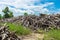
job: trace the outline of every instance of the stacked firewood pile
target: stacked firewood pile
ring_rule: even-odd
[[[24,27],[28,27],[34,30],[39,29],[47,30],[55,28],[53,29],[60,29],[60,14],[48,15],[44,14],[40,14],[40,16],[31,15],[27,16],[21,16],[14,18],[7,19],[3,19],[2,22],[6,22],[17,23],[17,24],[20,23],[20,24],[26,26]]]
[[[5,26],[0,27],[0,40],[19,40],[21,39],[17,37],[15,33],[16,32],[11,32],[8,30],[8,26],[7,26],[3,25]]]
[[[50,30],[51,29],[60,29],[60,14],[51,15],[41,14],[40,15],[40,16],[31,15],[29,16],[22,16],[21,18],[21,16],[17,18],[18,19],[14,21],[17,23],[19,23],[20,21],[21,25],[23,25],[30,28],[34,30],[41,29],[45,30],[46,31]]]

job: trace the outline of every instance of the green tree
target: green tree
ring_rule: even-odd
[[[29,14],[25,12],[24,15],[25,16],[27,16]]]
[[[2,15],[0,13],[0,19],[2,19]]]
[[[7,13],[9,12],[9,8],[7,7],[3,10],[2,11],[2,12]]]
[[[1,11],[4,13],[4,18],[9,18],[14,16],[12,16],[13,15],[13,12],[9,11],[9,8],[7,7],[4,10]],[[12,14],[12,15],[11,14]]]
[[[7,12],[5,15],[4,13],[4,18],[10,18],[9,14]]]
[[[13,12],[10,12],[9,16],[10,14],[10,17],[13,17]]]

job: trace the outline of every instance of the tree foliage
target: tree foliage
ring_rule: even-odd
[[[3,10],[2,11],[4,14],[4,18],[9,18],[13,17],[13,12],[10,11],[8,7],[7,7]]]
[[[29,14],[25,12],[24,15],[25,16],[27,16]]]
[[[13,17],[13,12],[10,12],[9,16],[12,17]]]
[[[0,13],[0,19],[2,19],[2,15]]]

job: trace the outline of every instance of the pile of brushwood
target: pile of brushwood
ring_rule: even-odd
[[[5,26],[5,23],[4,26],[0,27],[0,40],[19,40],[21,39],[17,37],[19,36],[16,36],[15,32],[11,32],[8,30],[8,26]]]
[[[60,29],[60,14],[46,15],[48,14],[40,14],[40,16],[33,15],[23,16],[16,17],[4,19],[1,20],[1,22],[8,22],[20,24],[26,27],[28,27],[34,30],[41,29],[45,30],[46,31],[50,30],[51,29]]]

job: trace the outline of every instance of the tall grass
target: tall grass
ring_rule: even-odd
[[[27,35],[31,33],[30,29],[25,27],[21,25],[19,25],[8,23],[9,27],[9,30],[12,31],[16,31],[16,34],[21,35]]]
[[[46,33],[46,35],[44,39],[47,40],[60,40],[60,30],[50,30],[50,31]]]

